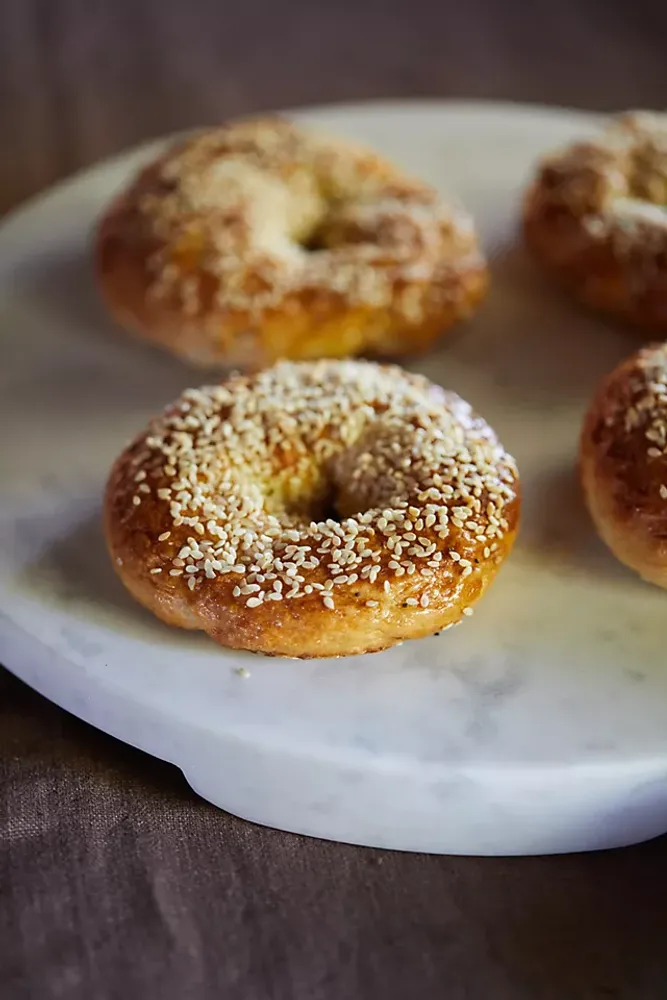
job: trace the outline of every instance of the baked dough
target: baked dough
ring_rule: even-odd
[[[428,185],[408,177],[372,151],[339,139],[321,136],[284,121],[271,119],[239,122],[199,132],[179,142],[143,170],[111,204],[101,220],[96,238],[96,269],[103,297],[117,321],[193,364],[257,369],[280,358],[340,357],[361,354],[392,356],[421,352],[457,320],[470,314],[487,287],[487,271],[469,215],[444,201]]]
[[[596,139],[576,143],[544,160],[526,196],[524,211],[524,237],[535,256],[580,302],[649,330],[667,333],[667,115],[634,111],[615,118]]]
[[[599,534],[618,559],[641,575],[645,580],[667,588],[667,345],[661,344],[644,348],[625,361],[603,380],[592,401],[584,423],[580,448],[581,477],[588,507]]]
[[[284,362],[252,376],[236,376],[221,385],[187,391],[122,453],[110,474],[105,501],[106,536],[114,565],[133,596],[169,625],[203,630],[224,646],[294,657],[342,656],[384,649],[402,640],[430,635],[469,615],[512,547],[519,516],[519,484],[516,466],[486,422],[459,397],[399,368],[360,361]]]

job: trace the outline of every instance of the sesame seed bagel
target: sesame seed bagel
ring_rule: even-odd
[[[644,348],[625,361],[603,380],[592,401],[584,423],[580,446],[580,470],[586,502],[600,536],[618,559],[641,575],[645,580],[667,588],[667,344]]]
[[[106,536],[115,568],[134,597],[170,625],[203,630],[223,646],[293,657],[341,656],[381,650],[405,639],[426,636],[468,616],[511,549],[520,513],[517,468],[489,426],[459,397],[399,368],[360,361],[283,362],[252,376],[236,375],[222,385],[187,391],[123,452],[110,474],[105,499]]]
[[[103,297],[117,321],[194,364],[258,368],[281,358],[342,357],[361,353],[390,356],[423,351],[456,320],[469,314],[486,289],[487,273],[468,214],[443,203],[433,188],[404,176],[396,167],[363,147],[311,133],[283,120],[240,121],[193,134],[146,167],[113,202],[100,222],[97,235],[96,268]]]
[[[598,138],[588,142],[579,142],[544,160],[526,197],[524,209],[524,231],[527,244],[539,261],[577,298],[585,304],[644,328],[667,333],[667,115],[635,111],[614,118]]]

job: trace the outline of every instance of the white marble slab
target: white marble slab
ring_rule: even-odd
[[[86,247],[95,213],[146,152],[117,159],[56,189],[9,219],[0,232],[0,659],[16,674],[57,703],[111,734],[178,765],[198,793],[237,815],[282,829],[359,844],[446,853],[503,854],[573,851],[629,844],[667,831],[667,665],[664,652],[666,596],[635,579],[611,558],[594,536],[575,484],[574,461],[580,416],[596,378],[634,347],[633,335],[581,314],[550,291],[516,245],[517,194],[538,153],[591,127],[593,120],[563,112],[505,106],[422,104],[334,108],[302,114],[310,122],[370,141],[443,189],[461,196],[476,213],[493,266],[494,287],[479,317],[416,367],[467,397],[493,422],[520,463],[525,491],[525,514],[519,546],[475,615],[455,630],[375,656],[303,663],[225,652],[203,637],[172,631],[151,618],[125,594],[108,564],[99,527],[100,496],[109,462],[150,413],[200,376],[113,330],[96,303]]]

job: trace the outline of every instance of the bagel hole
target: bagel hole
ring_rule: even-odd
[[[338,248],[356,246],[367,243],[375,244],[378,239],[378,232],[374,229],[370,230],[365,226],[340,217],[337,211],[331,205],[331,210],[308,228],[300,231],[293,231],[292,238],[305,253],[315,253],[334,250]]]
[[[312,519],[319,521],[325,521],[329,520],[337,522],[341,522],[341,515],[336,505],[333,490],[321,502],[317,509],[317,517]]]
[[[316,227],[312,232],[301,238],[298,242],[302,250],[306,253],[316,253],[327,249],[323,231],[321,227]]]
[[[265,491],[265,508],[272,514],[286,516],[291,520],[308,524],[312,521],[322,521],[331,520],[339,523],[342,519],[337,503],[338,491],[334,482],[323,475],[317,481],[299,485],[298,489],[290,489],[290,485],[279,481],[272,483]]]

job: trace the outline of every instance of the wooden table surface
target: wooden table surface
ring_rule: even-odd
[[[463,1000],[666,1000],[667,992],[667,840],[608,854],[540,859],[461,859],[402,855],[310,841],[244,824],[196,800],[177,771],[113,741],[57,710],[0,670],[0,995],[11,1000],[56,1000],[392,1000],[400,998]],[[386,0],[238,0],[0,0],[0,107],[4,139],[0,167],[0,212],[72,171],[150,136],[240,113],[299,104],[383,97],[456,96],[539,101],[599,109],[667,105],[667,2],[601,0]]]
[[[606,109],[631,106],[667,104],[665,61],[667,5],[661,0],[385,0],[109,0],[2,0],[0,7],[0,103],[5,141],[0,162],[0,211],[80,167],[151,136],[245,112],[310,103],[388,97],[425,96],[509,99]]]

